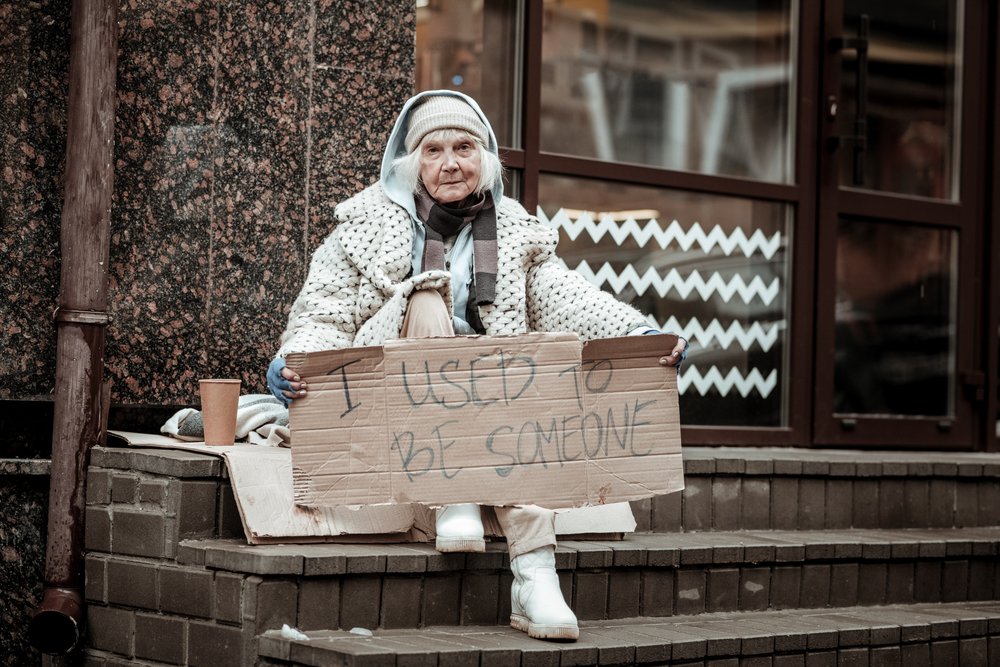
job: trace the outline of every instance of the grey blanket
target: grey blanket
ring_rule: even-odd
[[[237,411],[236,440],[246,440],[252,444],[266,446],[290,446],[290,432],[288,426],[288,410],[277,398],[266,394],[240,395]],[[163,433],[187,441],[200,441],[204,439],[204,430],[201,412],[192,408],[185,408],[174,414],[159,430]]]

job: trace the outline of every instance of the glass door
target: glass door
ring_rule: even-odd
[[[815,429],[815,443],[915,447],[968,447],[973,443],[975,405],[982,392],[974,327],[980,300],[976,298],[975,263],[981,213],[978,162],[983,151],[967,128],[979,126],[984,66],[979,30],[969,28],[984,23],[985,3],[974,0],[828,0],[825,10],[820,164]]]

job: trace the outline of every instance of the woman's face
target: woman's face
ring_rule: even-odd
[[[480,181],[481,159],[479,146],[466,132],[448,133],[444,139],[429,139],[420,146],[420,178],[430,196],[440,203],[454,203],[463,200],[474,192]]]

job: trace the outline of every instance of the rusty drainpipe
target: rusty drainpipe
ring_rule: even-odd
[[[54,319],[57,323],[57,349],[52,454],[43,599],[28,625],[28,640],[43,653],[62,654],[70,652],[79,642],[84,614],[83,581],[83,546],[86,472],[90,447],[98,440],[100,429],[105,328],[107,321],[107,279],[112,195],[117,46],[117,0],[72,0],[64,203],[61,224],[61,289]]]

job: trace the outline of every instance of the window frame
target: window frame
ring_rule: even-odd
[[[988,441],[983,426],[985,406],[974,397],[973,377],[984,365],[982,325],[989,309],[981,304],[986,291],[980,277],[988,274],[988,266],[980,264],[986,229],[983,190],[987,148],[977,150],[976,130],[985,130],[987,56],[983,53],[988,27],[984,2],[966,0],[961,55],[964,69],[960,81],[962,100],[958,161],[958,197],[954,200],[939,200],[842,185],[839,181],[839,165],[829,150],[816,156],[821,167],[817,188],[819,203],[817,210],[818,245],[817,262],[815,368],[813,446],[958,450],[980,449]],[[954,416],[944,418],[888,415],[835,415],[833,409],[833,368],[830,362],[835,345],[832,303],[835,299],[834,269],[837,221],[840,217],[868,219],[877,223],[923,226],[955,232],[958,263],[955,320]],[[844,0],[830,0],[825,4],[824,33],[817,43],[824,44],[842,36]],[[819,93],[822,99],[835,99],[842,70],[838,53],[829,49],[822,65],[825,89]],[[822,118],[820,133],[820,147],[832,146],[839,131],[831,119]]]
[[[812,341],[814,317],[812,299],[815,277],[812,269],[815,238],[814,224],[809,224],[815,210],[816,159],[807,148],[816,145],[817,120],[814,100],[819,93],[816,76],[803,76],[802,72],[818,72],[819,55],[806,48],[795,48],[796,87],[791,113],[795,119],[793,177],[789,184],[666,169],[645,165],[612,162],[541,151],[540,123],[542,80],[542,42],[545,17],[544,0],[521,0],[524,23],[520,110],[521,148],[501,147],[502,160],[508,168],[519,173],[523,205],[530,211],[537,210],[541,174],[585,178],[709,194],[736,196],[787,204],[791,210],[789,258],[787,313],[790,325],[787,331],[786,375],[787,425],[779,427],[682,426],[682,436],[687,445],[809,445],[812,416],[812,347],[800,341]],[[801,43],[817,43],[820,33],[820,15],[815,3],[800,0],[797,11],[798,21],[792,36]]]

